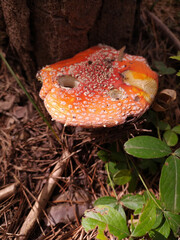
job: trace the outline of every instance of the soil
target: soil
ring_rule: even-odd
[[[65,127],[59,123],[53,122],[44,107],[38,95],[40,87],[40,82],[29,84],[22,74],[18,76],[28,92],[29,92],[45,116],[51,124],[58,137],[54,135],[27,97],[14,78],[7,69],[3,62],[0,71],[0,163],[0,198],[1,202],[0,207],[0,239],[18,239],[19,232],[34,202],[38,197],[53,169],[56,164],[62,159],[65,149],[70,153],[63,167],[63,174],[56,181],[56,186],[48,201],[48,203],[39,220],[35,221],[35,226],[31,232],[28,239],[72,239],[76,240],[81,239],[95,239],[97,232],[96,230],[86,234],[81,225],[81,217],[85,209],[92,207],[93,201],[101,196],[115,196],[107,181],[107,174],[105,170],[103,161],[100,160],[97,155],[98,150],[106,148],[108,143],[116,143],[117,150],[119,145],[124,143],[129,138],[141,134],[147,133],[156,135],[154,127],[146,122],[146,116],[143,116],[135,122],[131,122],[119,127],[108,129],[89,130],[79,128]],[[169,67],[172,67],[177,70],[180,69],[180,64],[176,61],[169,58],[170,56],[175,55],[179,49],[167,31],[156,23],[147,12],[151,12],[161,20],[170,31],[174,33],[177,39],[180,39],[180,8],[178,0],[167,0],[165,1],[144,1],[141,8],[141,19],[138,40],[135,46],[133,44],[129,45],[129,53],[146,57],[152,68],[155,69],[155,61],[161,61]],[[164,89],[171,89],[175,91],[178,96],[174,99],[169,95],[170,102],[166,102],[163,111],[159,112],[159,94],[157,97],[153,106],[160,118],[165,120],[173,127],[180,123],[180,78],[175,74],[159,76],[159,93]],[[154,175],[146,172],[142,172],[145,180],[149,188],[153,190],[158,198],[158,186],[160,170],[159,168]],[[127,185],[115,188],[120,197],[128,193]],[[47,224],[50,217],[49,210],[56,220],[56,223]],[[139,181],[135,191],[139,192],[143,191],[143,187]],[[7,194],[3,195],[1,189],[7,189]],[[52,211],[52,206],[55,207]]]

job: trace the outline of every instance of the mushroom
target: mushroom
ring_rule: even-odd
[[[37,74],[37,78],[43,83],[40,93],[40,97],[44,100],[45,107],[54,120],[58,121],[66,125],[79,126],[87,128],[102,127],[110,127],[124,123],[128,117],[139,117],[149,108],[158,90],[158,77],[156,73],[152,71],[144,58],[140,56],[135,56],[127,54],[122,54],[122,50],[116,50],[110,46],[102,45],[98,45],[79,53],[72,58],[60,61],[54,64],[45,67]]]

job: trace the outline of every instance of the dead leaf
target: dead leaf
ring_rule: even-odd
[[[15,119],[11,117],[8,117],[6,121],[5,126],[8,128],[14,124],[15,123]]]
[[[67,223],[75,221],[78,216],[79,219],[90,206],[90,199],[88,195],[84,190],[80,189],[71,189],[58,196],[54,198],[53,202],[59,203],[53,206],[52,206],[47,209],[48,219],[46,217],[45,222],[48,227],[50,224],[54,226],[58,223]]]
[[[15,106],[13,109],[13,113],[14,115],[17,119],[26,118],[27,120],[28,116],[28,111],[27,106]]]
[[[48,219],[46,217],[45,222],[47,226],[53,225],[54,226],[59,223],[62,223],[66,224],[70,222],[74,222],[76,220],[76,216],[78,216],[79,219],[89,207],[85,204],[76,205],[76,204],[62,203],[64,204],[58,204],[47,209]]]
[[[156,100],[153,105],[152,107],[154,111],[159,112],[163,112],[167,110],[170,106],[176,99],[177,95],[176,91],[172,89],[165,89],[161,91],[157,96]]]
[[[124,56],[124,52],[126,48],[126,46],[123,46],[119,51],[118,61],[122,61],[122,60]]]
[[[152,109],[156,112],[164,112],[168,109],[162,106],[156,102],[152,105]]]
[[[7,94],[4,98],[4,102],[3,100],[1,101],[0,102],[0,112],[9,110],[13,105],[15,100],[15,96],[10,94]]]
[[[162,99],[161,100],[165,102],[165,101],[169,104],[174,101],[176,100],[177,94],[175,90],[171,89],[166,89],[162,90],[158,95],[160,96],[158,97]]]
[[[69,189],[69,190],[60,195],[54,197],[53,199],[53,203],[60,203],[70,201],[71,203],[75,203],[80,204],[85,202],[89,202],[90,200],[89,194],[87,194],[87,192],[82,189]]]

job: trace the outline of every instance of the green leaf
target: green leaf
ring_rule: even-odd
[[[160,178],[160,185],[159,183],[161,201],[163,206],[168,210],[175,213],[179,213],[180,211],[180,164],[180,158],[177,157],[172,155],[173,156],[168,157],[164,165],[163,166]]]
[[[179,148],[174,152],[174,156],[175,155],[178,157],[180,157],[180,148]]]
[[[138,209],[134,210],[134,216],[137,215],[138,215],[142,212],[142,208],[136,208]]]
[[[126,161],[126,159],[125,155],[122,151],[116,152],[117,151],[112,151],[110,155],[110,156],[111,161],[119,162]]]
[[[170,75],[176,73],[176,69],[175,69],[171,67],[164,67],[166,68],[162,68],[160,72],[161,75]]]
[[[167,130],[170,130],[171,129],[170,125],[166,122],[161,120],[161,121],[158,122],[158,126],[160,130],[165,130],[163,131]]]
[[[180,134],[180,124],[172,128],[172,131],[178,134]]]
[[[168,222],[166,221],[164,221],[164,223],[162,225],[155,229],[150,231],[149,236],[150,236],[152,240],[166,240],[168,237],[170,233],[170,227]]]
[[[101,150],[97,152],[97,156],[104,162],[108,162],[109,160],[108,152],[104,151],[105,150]]]
[[[108,168],[111,175],[111,177],[115,174],[120,170],[126,168],[127,168],[127,163],[123,162],[122,163],[118,162],[119,163],[115,162],[110,162],[112,161],[108,162]]]
[[[120,240],[125,238],[129,236],[129,231],[125,220],[123,216],[118,211],[113,208],[109,206],[98,206],[93,209],[85,212],[85,216],[82,220],[82,225],[85,229],[85,231],[88,231],[94,229],[97,225],[98,227],[98,234],[95,238],[102,240],[107,240],[107,238],[104,234],[104,231],[107,231],[112,235],[116,237]]]
[[[133,193],[136,189],[139,179],[137,174],[133,168],[131,174],[132,177],[130,183],[129,181],[128,191],[129,193]]]
[[[148,232],[150,231],[156,220],[156,207],[152,199],[149,199],[146,204],[140,216],[139,221],[132,233],[131,236],[135,237],[139,237],[143,236]]]
[[[152,122],[156,128],[158,125],[158,123],[159,121],[157,113],[151,110],[150,110],[145,114],[147,114],[147,118],[148,122]]]
[[[167,66],[161,61],[154,61],[154,66],[155,64],[156,69],[160,70],[165,67]]]
[[[126,222],[126,215],[124,210],[122,206],[120,205],[122,204],[119,204],[115,206],[115,208],[121,215],[124,219]]]
[[[161,223],[163,219],[163,213],[158,207],[156,210],[156,220],[152,228],[153,229],[154,229],[158,228]]]
[[[122,169],[124,170],[119,170],[113,177],[113,182],[118,185],[123,185],[127,183],[131,180],[131,171],[127,169]]]
[[[148,169],[150,173],[154,175],[155,174],[157,173],[158,167],[157,163],[151,159],[152,160],[148,159],[144,159],[140,162],[139,167],[142,169]]]
[[[107,171],[107,167],[108,165],[108,169],[110,173],[111,177],[117,172],[119,171],[118,167],[116,162],[111,162],[111,161],[105,164],[105,166],[106,171]]]
[[[161,75],[166,75],[173,74],[177,71],[175,69],[171,67],[167,67],[163,62],[159,61],[154,61],[154,64],[157,69],[158,69],[158,73]]]
[[[153,158],[158,158],[166,156],[170,154],[171,153],[171,149],[167,145],[166,143],[154,137],[148,136],[137,136],[139,137],[135,137],[128,140],[124,145],[125,150],[127,153],[136,157],[148,159]]]
[[[165,211],[164,214],[166,219],[169,224],[171,229],[172,229],[174,234],[176,237],[180,237],[180,215],[172,213],[173,212]]]
[[[164,132],[163,137],[168,146],[175,146],[178,142],[178,137],[176,133],[171,130],[168,130]]]
[[[180,76],[180,71],[178,71],[176,75],[179,76]]]
[[[105,162],[111,161],[119,163],[119,162],[123,163],[121,162],[126,162],[126,157],[123,151],[120,148],[118,152],[116,150],[116,145],[113,144],[108,147],[107,151],[105,150],[99,150],[97,153],[98,157]]]
[[[164,239],[167,239],[170,233],[170,226],[168,222],[166,221],[163,223],[164,224],[155,230],[166,238]]]
[[[133,210],[139,209],[141,208],[142,210],[142,208],[145,203],[144,197],[141,195],[135,194],[137,195],[126,194],[128,195],[124,195],[121,199],[122,204],[126,207]]]
[[[96,206],[103,205],[113,207],[115,209],[119,212],[120,212],[124,219],[126,220],[126,216],[124,210],[120,204],[118,202],[115,197],[107,196],[103,196],[105,197],[101,197],[96,200],[93,205]]]
[[[178,56],[172,56],[169,58],[174,59],[180,61],[180,55]]]
[[[110,206],[114,208],[118,203],[115,197],[107,196],[103,196],[105,197],[101,197],[96,200],[93,205],[95,206],[102,205]]]

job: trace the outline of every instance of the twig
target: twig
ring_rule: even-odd
[[[11,184],[4,188],[0,190],[0,201],[4,200],[8,198],[17,192],[17,191],[19,184],[20,183],[14,183],[12,184]]]
[[[27,239],[37,220],[44,209],[48,201],[51,196],[56,185],[57,178],[61,176],[63,172],[66,165],[66,163],[70,155],[68,151],[68,150],[65,149],[60,160],[56,165],[54,168],[52,173],[47,182],[43,188],[37,199],[28,215],[25,220],[19,232],[20,235],[19,240],[23,240]]]
[[[150,18],[154,20],[155,23],[163,32],[171,41],[177,49],[178,50],[180,50],[180,42],[179,40],[166,25],[156,16],[151,12],[147,10],[145,11]]]

